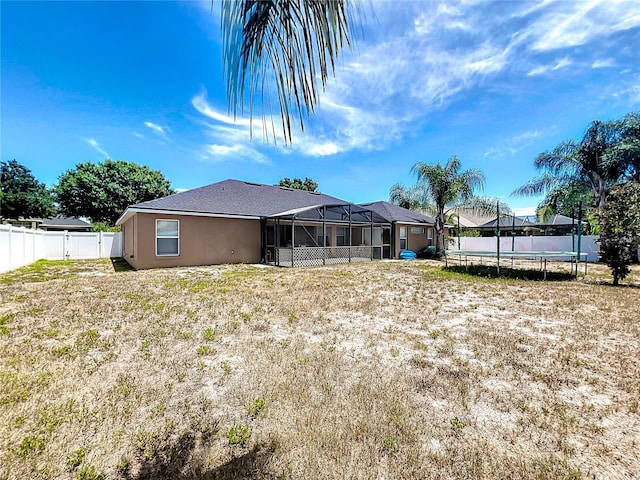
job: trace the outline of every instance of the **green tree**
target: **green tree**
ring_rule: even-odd
[[[0,218],[9,218],[14,219],[39,217],[46,218],[56,215],[56,209],[51,194],[45,185],[37,180],[29,169],[14,159],[7,162],[0,162]]]
[[[318,188],[318,183],[308,177],[305,177],[304,182],[302,179],[298,178],[291,179],[286,177],[279,181],[278,186],[308,191],[316,192]]]
[[[620,143],[616,144],[610,153],[615,160],[614,161],[620,162],[624,167],[624,175],[627,180],[631,181],[640,182],[640,113],[628,113],[619,124],[621,135]]]
[[[98,164],[87,162],[78,164],[75,169],[70,170],[61,175],[58,183],[54,188],[55,197],[63,214],[71,216],[82,216],[90,218],[94,222],[104,222],[112,226],[123,212],[129,205],[162,197],[174,193],[170,187],[170,183],[160,172],[138,164],[121,160],[108,160]]]
[[[634,182],[629,182],[613,188],[610,193],[609,200],[604,208],[599,212],[600,236],[599,240],[601,257],[607,264],[611,270],[613,278],[613,284],[617,285],[630,273],[629,264],[637,259],[637,252],[640,241],[640,183]]]
[[[579,203],[582,202],[584,210],[584,216],[588,215],[592,209],[591,207],[594,202],[593,192],[586,184],[579,182],[573,182],[549,192],[542,203],[538,207],[536,213],[539,218],[548,218],[556,214],[560,214],[570,217],[576,218]]]
[[[414,194],[420,203],[421,208],[431,210],[435,218],[434,228],[436,236],[435,243],[438,252],[444,244],[444,229],[448,215],[454,210],[464,206],[478,210],[485,211],[491,208],[495,209],[495,204],[481,197],[474,196],[474,189],[484,187],[485,179],[484,175],[481,171],[473,169],[461,171],[461,161],[453,155],[444,166],[439,163],[434,165],[418,162],[412,167],[412,172],[417,175],[417,184],[413,188]]]
[[[590,124],[581,141],[567,140],[556,146],[553,150],[540,153],[535,160],[535,167],[543,173],[514,191],[511,195],[522,196],[547,194],[541,205],[552,205],[560,198],[566,198],[568,193],[588,190],[592,192],[593,198],[592,207],[602,208],[606,203],[610,189],[619,181],[625,170],[624,163],[612,153],[621,140],[620,122],[607,122],[595,121]]]
[[[251,122],[255,104],[260,103],[263,122],[262,128],[267,138],[269,129],[275,141],[277,135],[272,110],[271,95],[274,89],[279,106],[282,127],[285,143],[290,143],[292,139],[292,119],[297,116],[300,126],[304,131],[304,120],[314,111],[318,101],[319,81],[323,90],[328,79],[335,71],[335,62],[342,48],[351,45],[351,25],[359,10],[357,0],[222,0],[221,10],[223,41],[223,56],[229,108],[235,117],[247,101]],[[271,126],[268,128],[267,113],[271,114]]]
[[[420,209],[424,202],[424,193],[420,187],[420,185],[414,185],[410,187],[406,187],[400,183],[396,183],[390,188],[389,197],[389,202],[395,204],[407,209],[414,210]]]

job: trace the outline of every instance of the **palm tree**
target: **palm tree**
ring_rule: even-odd
[[[511,195],[522,196],[531,196],[543,193],[547,194],[542,204],[552,205],[555,197],[561,196],[561,192],[568,189],[575,190],[580,184],[590,189],[593,193],[593,206],[600,209],[605,205],[610,188],[618,181],[626,168],[616,155],[612,154],[613,148],[619,143],[620,137],[619,122],[608,122],[594,121],[589,126],[582,140],[578,142],[574,140],[567,140],[561,143],[552,150],[540,153],[535,160],[535,167],[543,172],[542,176],[537,177],[515,190]]]
[[[632,181],[640,183],[640,113],[628,113],[620,123],[621,139],[619,143],[612,149],[612,153],[624,166],[625,170],[624,175],[626,180]]]
[[[486,212],[489,209],[495,209],[495,203],[486,199],[474,196],[474,189],[479,188],[484,188],[485,178],[481,171],[473,169],[461,171],[461,161],[453,155],[444,166],[439,163],[434,165],[418,162],[410,170],[417,175],[417,183],[429,204],[423,206],[434,213],[435,220],[436,248],[438,252],[444,244],[444,229],[447,217],[452,211],[463,207],[467,207]]]
[[[304,121],[315,109],[318,102],[318,77],[323,90],[330,75],[335,73],[335,62],[341,49],[352,44],[350,26],[358,12],[358,0],[222,0],[222,20],[225,72],[229,109],[235,117],[243,109],[245,100],[248,101],[251,124],[256,100],[260,103],[262,114],[262,127],[265,138],[269,138],[269,129],[275,142],[277,131],[274,121],[270,92],[274,89],[277,94],[285,143],[290,143],[292,138],[292,117],[298,117],[300,127],[304,130]],[[266,119],[267,115],[271,117],[270,128]]]
[[[395,183],[390,189],[389,194],[389,201],[392,203],[407,209],[412,210],[420,209],[423,204],[423,196],[424,192],[421,192],[421,189],[418,184],[411,187],[406,187],[399,183]]]

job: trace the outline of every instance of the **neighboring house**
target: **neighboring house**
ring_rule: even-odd
[[[116,222],[122,229],[123,258],[136,269],[233,263],[265,263],[283,266],[299,266],[370,260],[374,258],[385,258],[386,253],[376,232],[392,229],[390,222],[369,208],[357,205],[320,193],[234,180],[225,181],[130,206]]]
[[[538,234],[539,228],[525,217],[521,217],[509,215],[500,217],[499,224],[495,218],[485,223],[474,228],[474,230],[478,230],[483,237],[491,237],[496,235],[496,226],[499,225],[500,235],[503,236],[509,236],[513,235],[520,236],[530,236],[528,235]]]
[[[578,222],[577,220],[567,216],[557,214],[545,220],[538,220],[535,215],[533,216],[523,217],[528,221],[534,224],[538,229],[539,235],[552,236],[559,236],[570,235],[576,231]],[[587,222],[583,221],[583,227]]]
[[[382,243],[385,250],[385,258],[397,258],[401,250],[409,249],[416,252],[427,246],[434,245],[434,227],[435,221],[432,217],[403,208],[385,201],[360,204],[361,206],[372,210],[391,224],[391,229],[381,229],[377,235],[381,235]]]
[[[14,220],[6,220],[2,223],[9,223],[15,226],[34,229],[38,229],[48,231],[64,231],[87,232],[92,232],[92,225],[84,220],[77,218],[65,217],[59,216],[52,218],[33,218]]]
[[[461,208],[461,209],[452,211],[448,222],[451,226],[457,228],[459,226],[466,229],[472,229],[495,219],[495,216],[481,214],[469,208]]]
[[[561,215],[555,215],[546,220],[538,220],[535,215],[529,216],[508,216],[500,217],[499,226],[501,236],[509,236],[513,235],[518,236],[560,236],[569,235],[576,230],[577,220]],[[488,237],[495,236],[497,221],[494,219],[475,228],[480,231],[482,236]]]
[[[56,218],[42,219],[38,228],[48,231],[65,231],[88,232],[92,232],[92,225],[84,220],[78,218],[62,217],[54,217]]]

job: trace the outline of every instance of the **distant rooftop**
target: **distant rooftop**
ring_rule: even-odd
[[[381,216],[389,222],[412,223],[416,223],[430,225],[434,225],[435,221],[433,217],[416,212],[385,201],[378,201],[376,202],[366,203],[360,204],[361,206],[369,209]]]

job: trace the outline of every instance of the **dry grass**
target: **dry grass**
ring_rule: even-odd
[[[92,261],[41,265],[0,276],[0,478],[78,478],[82,479],[355,478],[514,478],[519,479],[640,478],[640,272],[636,266],[627,287],[611,288],[605,267],[594,266],[587,277],[578,281],[538,282],[479,278],[442,271],[436,262],[383,262],[302,269],[275,269],[242,265],[132,272],[106,262]]]

